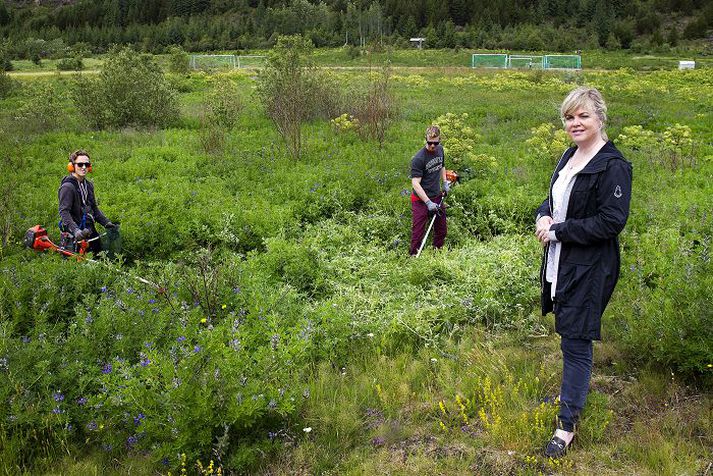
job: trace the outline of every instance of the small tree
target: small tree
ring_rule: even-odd
[[[310,57],[312,50],[312,43],[299,35],[293,36],[279,36],[275,46],[269,54],[266,67],[258,74],[257,94],[268,116],[274,123],[278,132],[286,142],[290,155],[295,159],[299,159],[301,151],[301,125],[313,116],[317,100],[318,80],[316,71]]]
[[[383,147],[388,127],[397,115],[397,106],[395,98],[390,87],[390,69],[387,64],[377,76],[372,76],[372,80],[368,91],[359,108],[354,115],[361,124],[360,131],[363,136],[377,140],[382,148]]]
[[[155,126],[167,125],[178,117],[179,112],[176,92],[171,88],[159,66],[151,56],[141,54],[129,48],[114,47],[108,54],[99,77],[90,79],[81,77],[76,81],[72,96],[75,106],[91,126],[99,128],[110,127],[122,127],[128,125]]]
[[[225,75],[218,75],[213,78],[213,85],[206,97],[205,108],[207,119],[212,123],[222,128],[230,129],[235,126],[244,107],[240,97],[239,86],[231,79]]]
[[[168,48],[169,57],[169,71],[175,73],[180,74],[184,74],[188,73],[189,69],[189,56],[183,48],[175,45]]]

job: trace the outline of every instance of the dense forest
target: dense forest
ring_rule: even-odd
[[[86,45],[97,53],[103,51],[111,44],[133,44],[145,51],[162,52],[168,45],[180,45],[190,51],[235,50],[270,47],[278,35],[300,33],[310,38],[316,46],[407,45],[409,37],[424,36],[428,48],[469,48],[567,51],[597,47],[642,49],[675,47],[682,40],[706,38],[713,26],[713,2],[702,0],[641,0],[633,2],[622,0],[394,0],[82,0],[54,0],[36,1],[0,0],[0,34],[5,48],[18,57],[58,55],[58,50],[77,44]]]

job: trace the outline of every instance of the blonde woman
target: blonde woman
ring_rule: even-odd
[[[536,235],[544,247],[541,271],[541,298],[543,315],[554,311],[556,332],[561,336],[561,348],[563,355],[563,372],[560,393],[560,406],[556,431],[545,449],[545,455],[554,458],[562,457],[571,445],[577,421],[587,398],[592,368],[592,341],[600,339],[601,317],[609,301],[619,276],[620,259],[618,236],[628,219],[632,182],[632,167],[606,136],[607,107],[599,90],[581,87],[570,92],[560,107],[561,117],[566,131],[575,145],[564,152],[551,178],[549,196],[537,210]]]

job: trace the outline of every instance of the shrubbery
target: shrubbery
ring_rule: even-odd
[[[298,35],[296,36],[280,36],[269,56],[267,66],[259,72],[257,93],[266,112],[287,144],[289,152],[294,159],[299,159],[302,145],[301,134],[302,124],[312,117],[319,101],[318,77],[311,58],[312,44]]]
[[[80,78],[76,81],[73,93],[73,100],[77,109],[91,126],[96,128],[121,127],[129,125],[152,126],[164,126],[176,121],[179,113],[176,93],[172,90],[156,62],[149,55],[142,55],[129,48],[116,47],[109,52],[98,79]]]
[[[83,60],[81,56],[74,56],[76,57],[66,58],[60,59],[57,63],[57,69],[60,71],[80,71],[84,69]]]
[[[624,266],[624,279],[616,293],[622,293],[610,320],[618,336],[626,345],[633,360],[653,362],[688,375],[703,374],[710,370],[713,359],[713,334],[709,331],[713,325],[713,299],[709,291],[713,288],[713,264],[710,251],[710,223],[702,241],[681,236],[677,229],[653,228],[631,240]]]
[[[15,121],[18,123],[14,126],[25,132],[32,132],[41,133],[50,131],[58,127],[61,122],[63,112],[62,107],[64,96],[54,84],[47,82],[43,82],[30,86],[25,93],[28,99],[16,112]]]
[[[4,98],[9,96],[15,85],[14,81],[9,77],[5,71],[0,70],[0,99]]]
[[[168,49],[169,59],[169,71],[179,74],[184,74],[188,73],[189,69],[189,56],[184,49],[179,46],[172,46]]]

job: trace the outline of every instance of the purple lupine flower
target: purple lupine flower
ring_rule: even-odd
[[[108,363],[102,367],[102,373],[104,374],[108,374],[112,372],[113,368],[112,364]]]
[[[162,464],[165,466],[169,466],[170,462],[168,458],[166,457],[165,456],[162,460]]]
[[[87,315],[87,317],[85,319],[85,323],[87,324],[91,324],[93,321],[92,317],[90,316],[92,315]]]
[[[179,336],[177,339],[178,342],[184,342],[186,339],[186,337],[184,336]]]
[[[96,431],[98,428],[98,426],[96,422],[94,421],[90,421],[86,426],[86,428],[90,431]]]
[[[131,288],[128,288],[126,292],[128,293],[126,294],[133,294],[134,292],[135,291]]]
[[[140,363],[141,366],[143,367],[147,367],[151,362],[151,360],[144,356],[141,360]]]
[[[280,339],[280,336],[276,334],[273,334],[271,338],[271,346],[273,350],[276,350]]]
[[[149,305],[150,304],[154,304],[156,303],[156,299],[152,299],[154,298],[148,300]]]
[[[272,432],[268,432],[268,437],[270,441],[272,441],[276,438],[277,434],[278,433]]]
[[[268,404],[268,408],[273,409],[275,409],[277,406],[277,402],[273,399],[271,399]]]
[[[77,404],[81,406],[85,405],[87,402],[88,401],[87,398],[83,397],[81,397],[77,400]]]
[[[142,421],[145,417],[146,416],[142,413],[140,413],[135,417],[134,418],[134,422],[135,426],[139,426],[142,422]]]
[[[60,414],[64,413],[64,410],[60,409],[59,407],[55,407],[52,411],[53,414]]]
[[[53,399],[57,402],[62,402],[64,399],[65,398],[61,391],[58,391],[53,393]]]
[[[238,286],[237,286],[232,289],[232,290],[234,294],[239,294],[241,292],[241,288]]]
[[[193,350],[194,353],[197,353],[201,351],[201,347],[198,345],[196,345]]]
[[[103,286],[101,289],[102,294],[103,293],[106,293],[107,291],[107,286]]]
[[[382,446],[385,444],[385,440],[383,437],[379,436],[376,437],[371,440],[373,446],[378,447]]]
[[[27,336],[22,336],[21,339],[22,343],[27,344],[31,341],[31,338]]]

